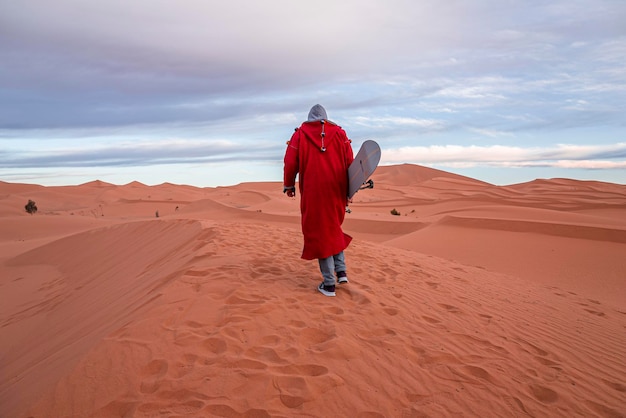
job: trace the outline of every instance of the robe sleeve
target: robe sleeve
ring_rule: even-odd
[[[299,162],[298,153],[300,133],[297,129],[287,143],[287,147],[284,158],[284,187],[290,188],[295,186],[295,179],[297,174],[299,170]]]

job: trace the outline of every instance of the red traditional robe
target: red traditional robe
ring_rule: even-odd
[[[304,243],[302,258],[310,260],[328,257],[340,253],[348,246],[352,238],[343,232],[341,226],[344,220],[347,201],[348,179],[347,169],[354,158],[350,141],[341,127],[329,121],[317,121],[305,122],[296,130],[288,144],[284,159],[284,187],[291,187],[295,185],[295,175],[299,173],[300,206],[302,216],[301,220]]]

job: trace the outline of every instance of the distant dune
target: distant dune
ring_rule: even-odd
[[[201,188],[165,183],[154,187],[135,182],[121,186],[95,181],[76,186],[52,187],[0,182],[0,417],[198,417],[343,416],[366,417],[512,416],[559,417],[585,416],[626,417],[626,185],[552,178],[503,187],[417,165],[381,166],[373,177],[375,188],[356,193],[343,229],[355,238],[346,253],[350,283],[338,287],[336,298],[326,298],[314,290],[321,278],[316,262],[300,260],[301,244],[299,200],[285,197],[280,183],[246,183],[231,187]],[[38,212],[31,216],[23,208],[30,198],[37,203]]]

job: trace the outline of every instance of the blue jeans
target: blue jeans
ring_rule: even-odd
[[[324,281],[324,285],[328,286],[335,285],[335,272],[346,271],[345,259],[343,251],[335,255],[322,259],[318,259],[320,270],[322,274]]]

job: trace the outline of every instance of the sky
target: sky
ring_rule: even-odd
[[[211,187],[261,181],[281,181],[285,143],[317,102],[326,108],[328,117],[346,130],[356,153],[363,140],[374,139],[382,148],[381,165],[411,163],[436,168],[503,186],[543,178],[566,178],[626,183],[626,0],[320,0],[313,2],[285,0],[105,0],[0,0],[0,181],[51,186],[82,184],[96,179],[119,185],[137,181],[150,185],[169,183]]]

